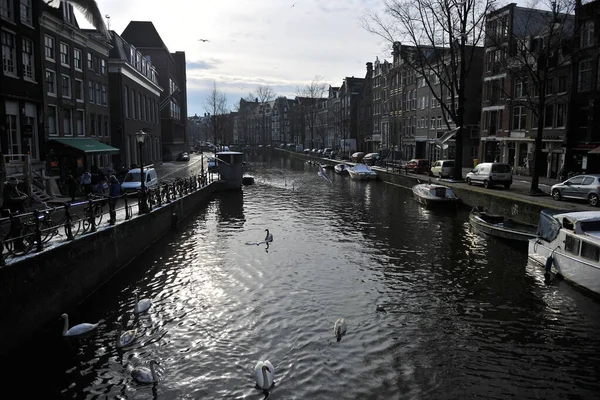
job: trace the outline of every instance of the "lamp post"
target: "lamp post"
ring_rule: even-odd
[[[147,134],[142,130],[138,130],[135,134],[138,145],[139,160],[140,166],[140,173],[141,191],[139,195],[139,214],[143,214],[148,213],[148,207],[146,199],[146,191],[144,171],[144,165],[143,154],[144,142]]]

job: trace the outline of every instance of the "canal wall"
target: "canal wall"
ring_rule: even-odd
[[[217,181],[153,210],[149,213],[86,235],[78,236],[76,240],[61,243],[42,252],[25,257],[0,268],[0,354],[8,353],[18,345],[30,339],[41,330],[57,320],[63,312],[67,312],[90,295],[172,228],[174,224],[203,207],[211,200],[214,194],[229,189],[224,181]]]
[[[500,189],[487,189],[476,186],[468,186],[463,183],[444,181],[440,183],[452,188],[460,199],[463,206],[467,208],[480,207],[485,207],[492,213],[508,216],[520,222],[537,225],[541,209],[560,209],[554,205],[550,204],[539,197],[531,196],[513,191]],[[411,189],[416,184],[427,180],[428,178],[422,175],[407,174],[388,171],[384,169],[376,168],[378,179],[384,182]],[[329,160],[301,153],[278,149],[273,149],[281,156],[305,160],[319,161],[333,165],[342,162],[352,165],[355,163],[343,161]]]

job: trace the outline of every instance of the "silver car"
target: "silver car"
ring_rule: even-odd
[[[600,174],[590,174],[586,175],[579,175],[571,178],[561,183],[553,185],[551,189],[551,192],[553,199],[558,201],[564,198],[572,199],[587,200],[591,206],[597,206],[600,202]]]

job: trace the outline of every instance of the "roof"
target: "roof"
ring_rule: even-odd
[[[155,27],[151,21],[131,21],[122,33],[121,36],[124,40],[136,47],[147,48],[162,48],[168,51],[166,44],[163,41]]]
[[[88,138],[56,138],[51,140],[70,147],[83,152],[87,154],[115,154],[119,153],[119,149],[106,144],[94,139]]]

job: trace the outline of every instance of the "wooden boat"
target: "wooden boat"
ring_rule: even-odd
[[[414,198],[422,204],[427,206],[456,204],[459,200],[458,198],[450,187],[432,183],[415,184],[412,189]]]
[[[567,280],[592,292],[600,295],[600,211],[581,211],[577,212],[553,210],[541,210],[536,238],[528,240],[528,258],[535,263],[544,267],[546,272],[555,272]]]
[[[335,165],[334,170],[336,174],[344,175],[349,173],[348,170],[350,167],[346,164],[342,164],[344,163]]]
[[[356,164],[355,166],[348,168],[348,172],[351,178],[355,180],[377,180],[377,174],[369,167],[363,164]]]
[[[536,237],[536,233],[537,227],[533,225],[527,224],[499,215],[490,214],[485,208],[479,207],[475,207],[471,212],[469,218],[470,225],[477,231],[499,238],[524,242]]]
[[[242,178],[242,184],[245,185],[250,185],[254,184],[254,177],[250,175],[244,175]]]

